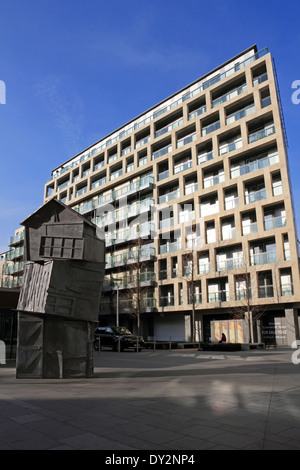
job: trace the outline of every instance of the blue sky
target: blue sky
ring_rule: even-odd
[[[292,83],[300,78],[299,56],[300,46],[300,1],[269,1],[203,0],[110,0],[0,0],[0,79],[6,84],[6,105],[0,104],[0,152],[1,166],[0,205],[0,252],[5,251],[10,236],[23,220],[43,203],[44,185],[54,168],[128,121],[248,47],[255,44],[261,49],[268,47],[276,62],[289,144],[289,159],[298,231],[300,235],[300,167],[299,152],[300,106],[292,103]]]

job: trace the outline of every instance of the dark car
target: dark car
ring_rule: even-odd
[[[109,348],[113,350],[117,351],[120,346],[120,351],[124,351],[126,349],[137,349],[137,341],[138,343],[138,350],[141,351],[144,346],[144,341],[142,336],[138,336],[134,335],[125,327],[120,327],[112,326],[110,327],[97,327],[95,330],[95,339],[94,344],[95,350],[99,350],[99,339],[100,341],[100,349],[105,348]]]

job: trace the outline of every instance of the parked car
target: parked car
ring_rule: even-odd
[[[141,351],[144,346],[144,340],[142,336],[137,336],[131,333],[127,328],[123,327],[109,326],[111,327],[97,327],[95,330],[95,337],[94,346],[95,350],[99,350],[99,338],[100,340],[100,349],[105,348],[109,348],[113,350],[117,351],[120,343],[120,351],[124,351],[126,349],[137,349],[137,339],[138,341],[138,350]]]

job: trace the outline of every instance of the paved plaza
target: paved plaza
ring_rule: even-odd
[[[300,450],[300,364],[292,362],[292,353],[297,360],[297,350],[279,348],[272,350],[257,350],[223,353],[187,350],[128,352],[119,353],[108,351],[96,352],[94,358],[95,371],[92,379],[16,379],[14,362],[7,361],[7,365],[0,365],[0,450],[12,450],[70,449],[120,451],[154,450],[158,451],[211,450]]]

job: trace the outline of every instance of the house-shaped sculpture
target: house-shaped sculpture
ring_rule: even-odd
[[[17,363],[17,377],[49,377],[59,378],[80,375],[90,376],[92,369],[92,354],[93,331],[98,318],[105,268],[105,242],[97,237],[97,227],[82,216],[56,199],[52,199],[27,218],[21,223],[25,228],[24,247],[26,264],[17,309],[19,313]]]

